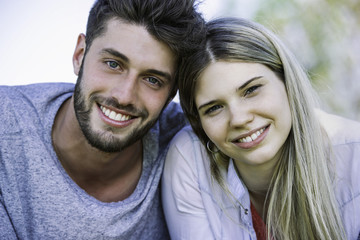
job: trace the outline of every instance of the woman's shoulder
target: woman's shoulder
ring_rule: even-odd
[[[187,125],[184,127],[175,135],[170,144],[170,149],[174,149],[175,148],[179,153],[184,154],[188,157],[193,154],[199,154],[199,150],[201,153],[203,150],[203,145],[199,138],[198,137],[194,132],[191,127],[191,126]]]
[[[178,132],[172,140],[170,144],[169,150],[167,156],[167,162],[181,162],[177,164],[184,164],[187,162],[192,165],[196,164],[196,161],[200,160],[204,157],[203,152],[204,151],[202,143],[192,129],[191,126],[187,125]]]
[[[199,139],[192,129],[190,125],[187,125],[181,129],[176,135],[172,141],[173,145],[175,142],[176,144],[180,143],[189,142],[197,142],[201,141]]]
[[[329,138],[332,146],[331,151],[335,159],[335,164],[337,179],[339,180],[338,185],[342,186],[343,189],[350,189],[357,194],[360,194],[360,175],[359,173],[360,169],[360,123],[356,121],[323,112],[318,112],[319,119]],[[342,197],[346,200],[347,199],[346,194]]]
[[[351,239],[359,234],[360,223],[358,217],[360,213],[360,173],[359,175],[360,167],[360,124],[359,122],[319,111],[318,115],[321,123],[328,135],[332,144],[332,152],[336,159],[335,168],[336,176],[336,195],[344,222],[344,226]]]
[[[360,122],[342,117],[337,115],[330,114],[320,110],[316,110],[316,113],[321,125],[325,130],[330,139],[333,146],[351,144],[360,144]]]
[[[197,136],[192,130],[191,126],[186,126],[180,131],[176,135],[171,142],[166,158],[165,163],[165,172],[168,171],[172,172],[172,176],[177,175],[186,175],[202,186],[202,189],[207,189],[210,185],[211,180],[210,163],[209,157],[207,153],[206,149],[200,140]]]

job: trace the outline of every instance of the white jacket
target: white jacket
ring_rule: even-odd
[[[162,196],[164,210],[171,237],[175,240],[180,239],[186,240],[197,239],[257,239],[252,223],[249,194],[245,186],[238,177],[232,161],[230,161],[228,171],[222,173],[231,193],[242,205],[231,202],[224,191],[212,180],[209,165],[209,160],[205,148],[190,127],[186,127],[173,139],[167,157],[162,182]],[[336,196],[340,206],[346,232],[349,240],[357,239],[360,232],[360,123],[325,113],[319,112],[320,121],[330,137],[336,159],[337,183]]]

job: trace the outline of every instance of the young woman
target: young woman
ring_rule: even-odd
[[[242,19],[225,18],[208,22],[207,42],[181,66],[179,87],[181,104],[192,128],[186,128],[175,137],[168,152],[162,184],[162,192],[165,215],[172,239],[347,239],[358,239],[360,229],[360,123],[324,113],[316,108],[316,100],[307,76],[298,63],[277,37],[261,25]]]

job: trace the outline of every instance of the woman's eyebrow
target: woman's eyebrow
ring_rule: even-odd
[[[237,90],[237,91],[242,90],[248,85],[252,82],[258,79],[263,78],[263,76],[258,76],[254,77],[250,79],[240,86]]]
[[[211,105],[216,101],[211,101],[209,102],[208,102],[204,104],[202,104],[202,105],[198,107],[198,111],[202,110],[200,109],[203,108],[209,105]]]

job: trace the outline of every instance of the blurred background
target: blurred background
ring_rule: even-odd
[[[223,16],[232,16],[248,18],[257,21],[274,31],[288,46],[307,70],[314,86],[324,103],[324,107],[327,111],[360,121],[360,0],[202,0],[198,8],[207,20]],[[87,16],[94,0],[59,0],[55,1],[39,0],[0,0],[0,85],[11,85],[26,84],[38,82],[75,82],[76,78],[72,70],[72,55],[78,34],[85,31]]]

